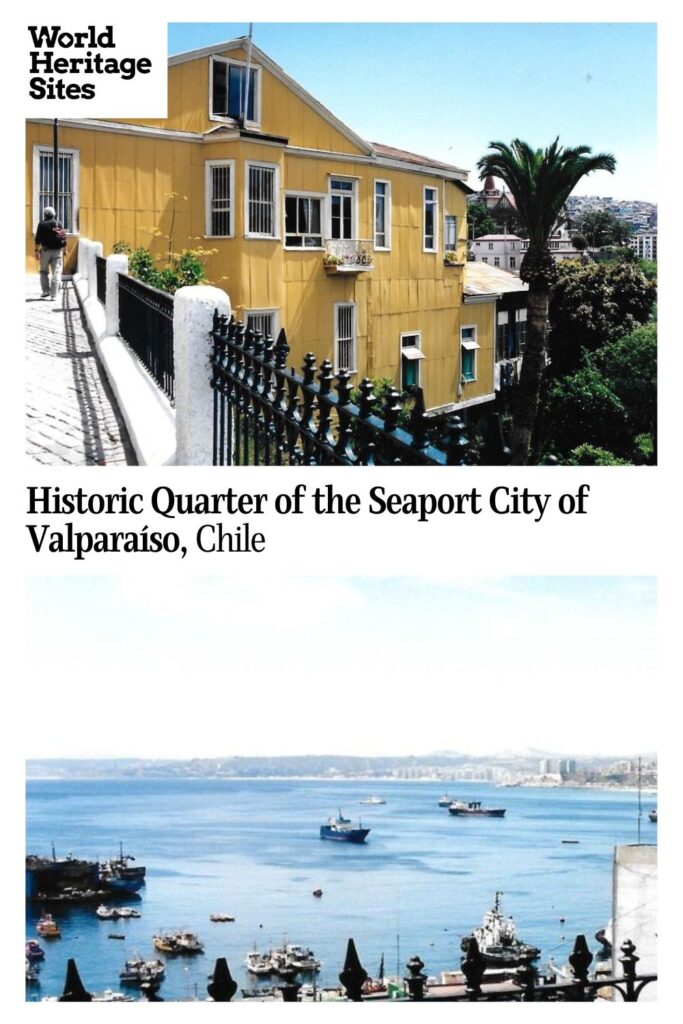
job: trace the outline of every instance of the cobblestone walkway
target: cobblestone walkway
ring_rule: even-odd
[[[26,292],[26,428],[27,454],[31,459],[46,465],[90,465],[135,464],[135,457],[126,429],[82,318],[76,294],[71,282],[65,282],[57,300],[40,299],[40,283],[37,275],[27,275]]]

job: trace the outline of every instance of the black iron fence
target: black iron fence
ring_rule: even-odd
[[[412,389],[408,427],[398,426],[403,410],[400,393],[392,387],[380,404],[371,381],[365,378],[354,393],[350,374],[344,369],[335,374],[329,359],[316,368],[316,357],[310,353],[305,358],[301,376],[286,364],[290,349],[283,329],[276,341],[249,330],[241,322],[214,314],[211,387],[214,391],[213,465],[435,465],[500,464],[508,461],[509,453],[494,430],[484,445],[473,445],[457,415],[448,419],[438,444],[433,441],[434,421],[426,415],[422,389]]]
[[[106,260],[104,257],[96,256],[97,298],[104,305],[106,301]]]
[[[173,296],[143,283],[124,274],[119,274],[119,333],[146,367],[154,379],[170,400],[174,401],[173,309]]]
[[[611,999],[619,996],[625,1002],[637,1002],[644,988],[658,979],[656,974],[638,974],[636,948],[629,939],[621,945],[621,973],[589,974],[593,959],[584,936],[578,935],[569,960],[571,977],[559,979],[552,975],[541,975],[529,958],[518,967],[506,972],[506,977],[488,983],[485,975],[486,965],[475,938],[471,938],[467,954],[461,960],[461,983],[429,984],[422,959],[415,955],[406,965],[407,974],[402,978],[402,997],[408,1001],[523,1002],[591,1002],[600,997]],[[339,995],[349,1001],[373,1001],[390,996],[388,984],[382,979],[370,979],[359,958],[354,941],[349,939],[345,961],[339,977],[342,986]],[[238,985],[232,977],[226,958],[218,958],[206,990],[213,1001],[230,1002],[237,991]],[[62,1002],[89,1002],[94,997],[86,989],[80,977],[75,960],[68,959]],[[292,969],[275,990],[285,1002],[299,1001],[301,988],[296,969]],[[143,985],[144,996],[151,1001],[161,1001],[159,991],[161,982]]]

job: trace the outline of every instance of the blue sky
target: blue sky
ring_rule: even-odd
[[[32,633],[30,685],[24,688],[27,701],[40,701],[41,717],[51,728],[38,730],[27,707],[23,720],[31,724],[25,742],[27,756],[121,756],[178,757],[269,754],[418,754],[447,749],[481,754],[530,747],[564,753],[634,754],[657,749],[655,650],[656,587],[651,577],[306,578],[138,577],[49,577],[28,579],[28,621],[42,624]],[[106,702],[106,728],[92,718],[93,700]],[[643,710],[643,679],[652,697]]]
[[[432,24],[352,23],[255,23],[253,42],[362,137],[422,153],[472,171],[470,181],[476,182],[476,162],[493,139],[507,142],[518,136],[537,146],[545,146],[558,135],[564,145],[584,144],[617,157],[617,173],[596,172],[577,187],[577,192],[656,202],[656,25],[640,23],[489,23]],[[245,35],[248,23],[169,24],[169,53],[172,54]]]

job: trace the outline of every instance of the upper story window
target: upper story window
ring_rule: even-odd
[[[79,151],[75,149],[66,149],[60,148],[58,152],[57,185],[57,203],[56,212],[57,218],[68,234],[78,234],[78,194],[79,172]],[[43,218],[43,211],[46,206],[54,207],[54,155],[51,147],[44,147],[36,145],[33,151],[33,231],[37,229],[38,224]]]
[[[457,218],[453,215],[446,215],[444,219],[444,251],[448,251],[455,252],[457,247]]]
[[[375,249],[389,250],[391,246],[391,185],[390,181],[376,180],[374,198],[374,245]]]
[[[234,161],[226,160],[222,161],[205,161],[205,234],[210,237],[234,237],[233,213],[234,203]]]
[[[247,86],[247,68],[244,62],[214,56],[210,62],[210,87],[211,105],[210,116],[214,118],[228,118],[240,121],[244,116],[245,122],[260,123],[260,67],[250,67]]]
[[[423,244],[423,251],[429,252],[433,252],[437,250],[437,226],[438,196],[436,188],[424,187],[424,221]]]
[[[330,182],[330,239],[355,239],[355,229],[356,215],[355,210],[356,184],[353,179],[331,177]]]
[[[279,238],[278,212],[278,166],[245,161],[245,172],[247,186],[245,193],[245,211],[246,237]]]
[[[289,194],[285,196],[285,246],[299,248],[322,248],[322,223],[323,195]]]

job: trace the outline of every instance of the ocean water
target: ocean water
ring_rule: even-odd
[[[195,931],[206,946],[205,956],[169,959],[160,995],[167,999],[205,998],[208,975],[217,956],[225,956],[240,987],[257,986],[242,966],[246,953],[290,941],[310,946],[323,962],[318,984],[337,985],[349,936],[354,938],[363,966],[373,975],[383,953],[387,974],[404,973],[407,959],[419,953],[429,975],[460,966],[460,939],[479,923],[498,889],[503,891],[503,909],[515,917],[520,937],[542,948],[541,967],[549,956],[564,964],[577,933],[585,933],[594,952],[598,947],[592,936],[610,920],[613,846],[637,841],[637,793],[576,789],[495,788],[485,784],[452,784],[448,794],[508,808],[504,820],[455,818],[437,805],[444,785],[420,782],[152,780],[98,781],[28,781],[26,852],[49,856],[53,841],[57,854],[102,859],[118,853],[119,842],[147,868],[147,881],[134,903],[142,918],[115,922],[98,920],[94,905],[57,909],[62,939],[46,943],[39,984],[27,988],[27,1000],[61,993],[67,959],[74,956],[88,990],[119,989],[118,974],[127,956],[157,956],[151,940],[156,931],[183,927]],[[318,827],[338,810],[372,829],[365,845],[321,842]],[[27,907],[26,935],[33,938],[41,907]],[[642,814],[643,842],[656,842],[656,827]],[[376,793],[387,801],[383,806],[361,806],[360,800]],[[210,913],[234,914],[235,923],[210,923]],[[108,939],[110,932],[125,933],[124,942]],[[311,895],[316,887],[324,889],[322,899]],[[580,840],[577,845],[562,845],[567,838]],[[644,797],[644,811],[656,803]]]

